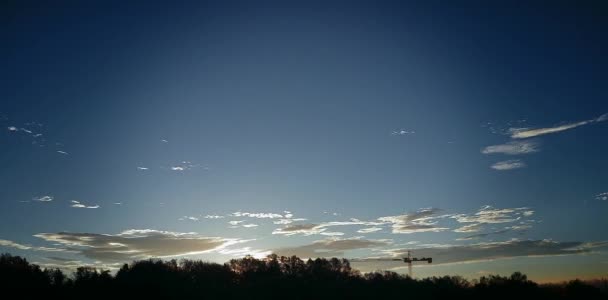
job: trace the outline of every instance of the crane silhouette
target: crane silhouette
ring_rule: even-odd
[[[407,256],[402,258],[394,258],[390,259],[386,258],[361,259],[353,259],[349,261],[357,262],[361,262],[382,261],[402,261],[407,264],[408,264],[408,274],[410,278],[413,278],[413,263],[416,262],[426,262],[430,264],[434,260],[430,257],[423,257],[419,258],[413,257],[412,258],[411,251],[407,250]]]

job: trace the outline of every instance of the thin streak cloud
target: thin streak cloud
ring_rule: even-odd
[[[602,122],[608,120],[608,113],[593,119],[577,122],[562,125],[551,127],[533,129],[529,128],[512,128],[508,130],[511,134],[511,138],[517,139],[521,139],[539,136],[542,135],[560,132],[586,125],[597,122]]]
[[[526,164],[522,161],[518,159],[513,160],[501,161],[492,165],[491,168],[500,171],[504,171],[522,168],[526,167]]]

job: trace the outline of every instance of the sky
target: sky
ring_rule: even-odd
[[[166,1],[4,1],[0,7],[0,220],[0,251],[20,255],[43,266],[69,269],[82,263],[113,270],[124,262],[148,258],[191,258],[222,262],[247,255],[262,257],[270,253],[304,257],[342,257],[354,260],[353,265],[365,272],[379,269],[408,272],[404,262],[385,260],[404,256],[409,249],[414,257],[433,257],[433,263],[414,265],[415,277],[461,275],[468,278],[521,271],[540,282],[608,277],[608,158],[608,92],[606,88],[608,61],[608,6],[598,1],[527,1],[523,3],[472,1]]]

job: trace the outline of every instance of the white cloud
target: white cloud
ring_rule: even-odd
[[[262,259],[266,257],[272,253],[271,251],[265,250],[261,250],[253,249],[250,247],[241,247],[243,248],[222,249],[218,250],[218,253],[235,257],[239,257],[250,256],[258,259]]]
[[[482,224],[478,223],[479,224],[471,224],[463,226],[454,230],[454,232],[464,233],[468,233],[477,232],[481,230]]]
[[[485,148],[480,151],[484,154],[497,154],[497,153],[510,155],[514,155],[534,153],[539,151],[539,143],[535,141],[528,140],[526,141],[515,141],[509,142],[505,144],[489,146]]]
[[[72,200],[71,203],[72,203],[71,207],[76,208],[86,208],[95,209],[100,207],[101,206],[97,205],[88,206],[78,201],[74,200]]]
[[[49,202],[53,201],[54,197],[53,196],[45,195],[47,196],[34,197],[33,199],[34,201],[45,202]]]
[[[319,224],[296,224],[294,225],[290,225],[280,228],[276,229],[271,233],[274,234],[289,236],[298,234],[309,235],[318,234],[326,230],[326,228],[319,227]]]
[[[438,222],[434,220],[441,218],[435,214],[441,210],[434,208],[426,208],[415,212],[401,215],[382,217],[377,219],[380,221],[392,224],[392,232],[394,233],[407,234],[425,232],[438,232],[450,229],[438,226]]]
[[[381,227],[369,227],[367,228],[360,229],[356,232],[361,233],[371,233],[379,231],[383,230],[382,229]]]
[[[245,220],[235,220],[227,222],[231,225],[235,226],[240,224],[241,223],[245,222]]]
[[[238,217],[246,217],[263,219],[267,218],[271,219],[278,218],[284,218],[284,216],[280,214],[272,213],[258,213],[240,212],[235,212],[231,214],[231,216]]]
[[[178,171],[183,171],[186,169],[183,167],[179,166],[178,166],[171,167],[171,170]]]
[[[56,152],[64,155],[68,155],[68,153],[64,151],[60,150],[57,150]]]
[[[242,226],[242,227],[247,228],[259,227],[258,226],[257,224],[245,224],[243,225]]]
[[[168,140],[164,139],[161,139],[161,142],[166,143],[168,143]]]
[[[287,219],[280,219],[272,222],[275,224],[280,225],[292,224],[290,223],[301,221],[305,221],[308,219],[302,218],[291,218]]]
[[[605,114],[593,119],[561,125],[552,127],[532,129],[528,128],[513,128],[509,129],[512,138],[516,139],[527,138],[548,134],[555,133],[575,128],[581,126],[587,125],[596,122],[602,122],[608,120],[608,114]]]
[[[140,170],[147,170],[150,168],[138,166],[137,169]]]
[[[526,207],[514,208],[508,208],[498,209],[488,205],[482,207],[474,214],[458,214],[450,216],[452,218],[461,223],[495,224],[515,222],[519,220],[524,216],[530,216],[535,212]],[[460,231],[464,233],[468,231]]]
[[[187,220],[192,221],[199,221],[199,218],[192,216],[184,216],[180,218],[177,220],[183,221]]]
[[[518,159],[513,160],[501,161],[492,165],[491,168],[500,171],[512,170],[515,169],[522,168],[526,167],[526,164],[522,161]]]
[[[403,129],[398,129],[400,130],[395,130],[391,132],[391,135],[405,135],[414,134],[415,132],[416,131],[412,131]]]
[[[202,218],[209,219],[219,219],[224,218],[224,216],[218,215],[207,215]]]

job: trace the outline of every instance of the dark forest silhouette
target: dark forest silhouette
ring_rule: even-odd
[[[173,260],[165,261],[153,259],[136,261],[130,264],[124,264],[114,275],[107,271],[85,266],[77,268],[73,274],[67,275],[58,269],[44,269],[18,256],[3,253],[0,257],[0,286],[5,296],[14,293],[24,299],[35,296],[74,298],[114,298],[135,297],[182,299],[391,299],[514,299],[519,296],[534,299],[608,299],[608,282],[604,280],[592,284],[578,280],[557,284],[540,285],[527,279],[526,275],[517,272],[507,277],[495,275],[484,276],[477,280],[470,281],[458,276],[449,276],[414,279],[394,272],[384,271],[362,274],[356,270],[352,269],[348,260],[335,258],[303,260],[297,257],[280,257],[272,254],[265,259],[246,257],[221,264],[192,260]]]

